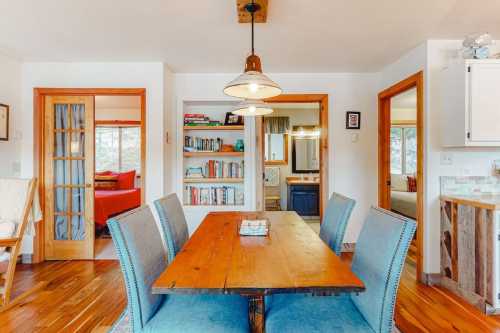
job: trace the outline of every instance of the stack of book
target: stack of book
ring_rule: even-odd
[[[220,126],[221,122],[220,121],[210,120],[209,117],[203,114],[185,114],[184,117],[184,125],[187,126]]]
[[[223,138],[205,138],[197,137],[185,136],[184,151],[189,152],[197,151],[200,152],[220,152],[223,142]]]
[[[220,160],[209,160],[205,165],[203,169],[203,174],[205,178],[244,178],[244,161],[236,162],[228,162]]]
[[[198,179],[199,178],[205,178],[204,174],[204,170],[203,167],[188,167],[187,169],[186,167],[185,177],[188,178]]]
[[[185,203],[189,205],[242,205],[244,204],[244,195],[241,188],[230,186],[211,186],[207,187],[199,186],[185,186],[185,194],[184,192]]]

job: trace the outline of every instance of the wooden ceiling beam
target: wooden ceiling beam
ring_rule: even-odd
[[[239,23],[251,23],[251,15],[245,10],[245,6],[252,1],[250,0],[236,0],[237,4],[238,20]],[[261,9],[255,13],[255,23],[266,23],[267,19],[268,7],[268,0],[253,0],[260,5]]]

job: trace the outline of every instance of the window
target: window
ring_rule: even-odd
[[[391,174],[413,174],[416,172],[417,160],[417,152],[416,127],[391,127],[390,136],[391,162]]]
[[[132,170],[136,170],[137,174],[140,174],[141,158],[140,127],[136,126],[132,127],[114,127],[98,126],[95,130],[95,163],[97,172],[111,170],[109,171],[122,172]]]
[[[287,134],[275,134],[265,133],[265,159],[266,163],[271,164],[287,164],[288,160],[288,149],[287,140],[288,142]]]

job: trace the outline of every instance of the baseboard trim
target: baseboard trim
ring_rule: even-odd
[[[422,277],[421,281],[423,281],[423,283],[430,286],[435,285],[440,285],[441,281],[441,274],[439,273],[422,273]]]

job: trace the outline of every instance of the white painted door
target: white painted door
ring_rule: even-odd
[[[469,125],[470,137],[470,141],[477,142],[500,142],[500,64],[472,64],[470,72],[470,86],[469,117],[470,121]]]

